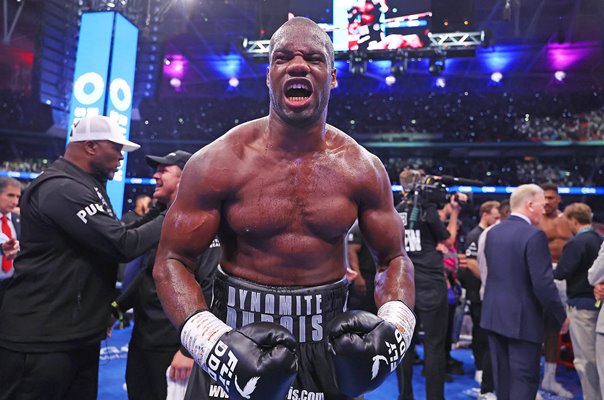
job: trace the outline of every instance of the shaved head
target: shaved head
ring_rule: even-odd
[[[276,43],[280,40],[287,29],[294,28],[304,28],[304,35],[312,37],[316,42],[321,44],[325,49],[329,60],[328,65],[332,70],[334,67],[334,50],[332,42],[330,38],[325,31],[324,31],[313,21],[304,17],[294,17],[285,22],[271,37],[269,45],[269,63],[272,59],[272,54]]]

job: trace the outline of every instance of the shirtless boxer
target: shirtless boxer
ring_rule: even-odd
[[[538,226],[546,233],[549,244],[549,248],[551,255],[554,268],[561,255],[565,243],[573,236],[568,221],[559,209],[559,204],[561,199],[558,193],[558,186],[552,183],[546,183],[540,185],[544,192],[546,202],[544,214]],[[544,354],[545,360],[542,387],[545,390],[566,398],[573,398],[572,393],[563,387],[560,383],[556,381],[556,365],[558,360],[559,350],[558,340],[560,332],[555,326],[551,326],[546,319],[544,335]],[[565,281],[554,280],[561,296],[563,303],[566,303],[566,294]]]
[[[328,36],[310,19],[295,17],[284,24],[271,38],[266,82],[270,93],[270,115],[236,127],[195,154],[184,169],[177,197],[166,217],[153,273],[162,305],[175,326],[181,329],[181,340],[204,372],[192,375],[186,398],[207,399],[221,397],[216,385],[223,387],[231,399],[349,399],[379,386],[399,364],[410,340],[415,325],[413,267],[403,247],[404,227],[394,208],[389,179],[381,162],[343,132],[325,123],[330,92],[336,83],[333,48]],[[377,316],[365,311],[343,311],[347,299],[345,236],[357,217],[362,232],[377,258],[375,293]],[[213,301],[208,306],[193,275],[195,257],[209,246],[217,233],[223,247],[223,257],[214,284]]]

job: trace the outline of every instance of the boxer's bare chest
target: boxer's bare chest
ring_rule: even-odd
[[[564,245],[571,235],[571,233],[567,223],[563,216],[558,215],[550,217],[544,216],[540,222],[539,226],[545,233],[548,239],[550,252],[554,262],[557,262],[561,254]]]
[[[354,174],[349,170],[348,161],[323,153],[288,159],[255,159],[250,163],[255,167],[248,172],[237,190],[234,199],[226,204],[226,218],[231,229],[237,234],[243,236],[251,235],[256,238],[269,238],[279,235],[310,235],[328,240],[344,234],[355,220],[358,211],[357,205],[352,198],[351,184]]]

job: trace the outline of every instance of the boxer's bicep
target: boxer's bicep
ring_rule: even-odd
[[[168,212],[162,228],[162,232],[158,252],[158,259],[162,257],[179,261],[192,271],[195,269],[195,259],[208,248],[216,236],[220,222],[220,214],[218,208],[211,209],[195,207],[184,202],[175,202]]]
[[[366,211],[359,219],[362,231],[369,247],[372,251],[377,261],[377,267],[387,267],[391,260],[404,254],[404,227],[400,217],[393,208],[392,211]]]
[[[222,199],[222,183],[212,171],[203,158],[199,158],[196,153],[185,167],[183,171],[176,198],[174,202],[169,209],[163,224],[158,254],[158,258],[173,259],[185,265],[190,271],[194,271],[196,258],[208,248],[216,236],[220,223],[220,211]]]
[[[401,219],[394,206],[390,182],[385,170],[381,164],[375,170],[375,174],[367,185],[367,191],[359,208],[359,226],[370,248],[377,259],[378,267],[387,267],[393,259],[405,255],[404,246],[404,226]]]
[[[158,294],[163,307],[173,324],[178,327],[196,310],[206,310],[208,306],[203,297],[203,293],[194,275],[196,258],[210,246],[216,235],[220,222],[220,207],[222,195],[203,166],[199,166],[194,163],[186,166],[179,185],[178,193],[165,218],[153,272]]]
[[[376,169],[377,173],[370,189],[369,196],[365,197],[365,202],[359,207],[359,225],[369,247],[375,256],[377,263],[377,271],[375,281],[375,300],[378,307],[389,301],[396,300],[401,300],[412,310],[414,305],[414,277],[413,266],[404,249],[404,227],[403,222],[394,207],[390,183],[387,175],[383,167]]]

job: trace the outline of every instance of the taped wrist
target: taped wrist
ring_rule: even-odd
[[[395,300],[384,303],[378,310],[377,316],[388,322],[392,323],[402,335],[404,342],[407,348],[411,342],[416,322],[416,317],[406,304],[401,301]]]
[[[226,333],[233,329],[227,325],[210,312],[206,310],[204,311],[198,311],[188,318],[184,324],[181,331],[181,341],[183,345],[193,358],[197,364],[206,370],[208,356],[221,337]]]

